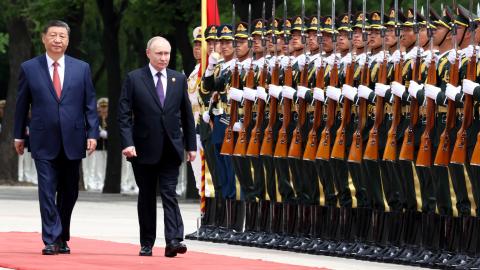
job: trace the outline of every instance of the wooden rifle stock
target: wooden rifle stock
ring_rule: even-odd
[[[314,161],[318,145],[318,137],[317,130],[319,129],[323,116],[323,102],[319,101],[320,100],[315,100],[314,104],[314,116],[313,125],[308,135],[308,138],[304,153],[303,159],[306,160]],[[325,68],[323,65],[317,69],[316,76],[316,87],[321,88],[319,89],[324,89],[324,82]]]
[[[455,101],[448,99],[446,122],[445,128],[440,137],[440,141],[437,150],[434,162],[435,165],[440,166],[447,166],[450,162],[451,149],[450,144],[451,142],[450,131],[454,128],[456,115]],[[458,86],[459,76],[458,78],[459,68],[458,69],[459,62],[458,57],[453,66],[450,67],[450,83],[454,86]]]
[[[391,126],[388,132],[387,137],[386,145],[383,156],[383,160],[390,161],[396,161],[397,149],[397,129],[400,123],[401,113],[401,98],[397,96],[394,97],[393,112],[393,117]],[[401,61],[395,65],[394,76],[394,80],[399,83],[403,85],[402,74],[403,64],[403,60],[399,60]]]
[[[301,130],[305,123],[306,119],[306,108],[307,104],[304,98],[298,97],[298,106],[297,110],[298,116],[298,120],[295,128],[293,132],[292,141],[291,141],[288,153],[288,157],[291,158],[302,159],[302,151],[303,141],[302,134]],[[308,64],[306,63],[300,75],[300,85],[306,87],[308,86]]]
[[[427,97],[427,105],[426,126],[424,131],[421,137],[419,149],[416,162],[416,166],[427,167],[431,167],[432,163],[432,142],[431,133],[433,129],[434,125],[435,109],[435,101]],[[436,85],[437,81],[436,75],[436,67],[435,60],[432,59],[428,69],[427,82],[432,85]]]
[[[274,157],[283,158],[287,158],[288,144],[288,127],[290,123],[291,113],[292,100],[287,98],[283,98],[283,120],[282,125],[279,131],[278,138],[275,149],[274,153]],[[284,85],[292,87],[292,67],[289,65],[285,71],[285,83]]]
[[[364,128],[366,123],[367,113],[367,106],[365,98],[360,98],[358,108],[358,121],[356,129],[354,132],[348,158],[348,162],[361,163],[363,155],[363,141],[362,132]],[[362,69],[361,74],[361,80],[360,85],[370,85],[370,70],[368,66],[368,61],[366,61]]]
[[[244,98],[244,105],[243,109],[244,113],[243,124],[238,137],[234,150],[233,155],[238,156],[245,156],[247,148],[248,141],[247,140],[247,130],[250,124],[252,117],[253,101]],[[246,87],[250,88],[254,88],[254,76],[253,65],[251,65],[249,70],[247,74]]]
[[[234,141],[233,124],[237,121],[238,115],[238,104],[236,100],[231,99],[230,110],[230,120],[228,125],[225,131],[224,139],[222,145],[220,153],[224,155],[232,155],[234,150]],[[239,74],[238,67],[236,64],[231,78],[231,87],[238,88],[239,86]]]
[[[467,155],[467,129],[471,126],[473,119],[473,100],[471,95],[465,94],[462,125],[461,126],[457,133],[456,141],[453,150],[450,162],[456,164],[465,164]],[[468,80],[475,81],[476,79],[476,54],[474,50],[474,53],[471,57],[467,65],[467,72],[466,77]]]
[[[264,132],[264,135],[260,151],[260,155],[265,156],[273,156],[274,147],[273,142],[273,129],[276,121],[278,100],[274,97],[270,95],[269,108],[269,120],[266,128]],[[277,62],[272,71],[271,80],[272,85],[279,85],[279,67]]]
[[[419,116],[419,107],[417,99],[415,97],[411,97],[410,104],[410,119],[409,124],[404,134],[404,138],[402,144],[399,156],[399,160],[414,161],[414,148],[415,144],[414,129],[418,122]],[[421,66],[421,58],[417,56],[412,72],[412,80],[417,82],[421,81],[421,74],[420,70]]]
[[[264,113],[266,102],[262,99],[258,99],[257,102],[258,106],[257,107],[257,116],[255,125],[251,132],[250,140],[248,144],[246,155],[256,157],[259,155],[260,151],[261,143],[260,139],[261,135],[261,129],[264,119]],[[260,74],[259,82],[259,86],[264,87],[265,89],[265,84],[267,73],[267,67],[268,66],[264,65]]]
[[[476,142],[472,156],[470,163],[470,165],[479,166],[480,166],[480,131],[477,135],[477,138]]]
[[[375,112],[375,117],[374,124],[372,128],[369,133],[369,138],[366,147],[364,155],[364,159],[372,160],[377,161],[379,157],[379,146],[378,144],[379,136],[378,132],[381,124],[383,122],[384,114],[384,97],[378,96],[376,97]],[[380,66],[378,76],[378,82],[383,84],[387,84],[387,61],[385,58]]]
[[[325,127],[322,132],[320,142],[318,148],[317,147],[316,159],[329,160],[331,152],[331,129],[334,123],[336,116],[336,101],[332,100],[333,99],[328,99],[327,104],[327,118]],[[338,67],[336,62],[330,72],[330,86],[337,86],[338,82]]]
[[[331,158],[341,159],[345,159],[346,151],[346,130],[351,118],[351,106],[352,106],[351,102],[348,98],[344,97],[343,102],[342,118],[340,126],[336,132],[336,138],[332,149]],[[354,67],[354,63],[351,63],[347,66],[346,71],[345,84],[353,86]]]

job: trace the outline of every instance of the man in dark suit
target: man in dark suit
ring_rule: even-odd
[[[43,255],[66,254],[71,253],[67,243],[70,238],[70,221],[72,211],[78,196],[79,168],[81,159],[85,157],[86,149],[90,154],[95,150],[99,127],[96,109],[95,90],[92,83],[89,65],[82,61],[65,55],[69,40],[70,29],[67,24],[61,21],[50,21],[44,29],[42,36],[42,41],[45,45],[46,53],[22,63],[20,70],[18,92],[15,115],[14,144],[18,155],[23,155],[25,144],[25,132],[29,110],[31,107],[30,138],[30,148],[37,170],[40,207],[42,223],[42,237],[45,247],[42,251]]]
[[[187,249],[182,242],[184,229],[175,191],[179,174],[179,168],[184,158],[184,149],[188,151],[188,161],[194,161],[196,153],[196,137],[194,120],[187,90],[187,80],[185,75],[167,68],[170,58],[171,47],[168,41],[162,37],[157,37],[152,38],[147,44],[146,54],[151,62],[146,66],[128,73],[124,82],[119,103],[118,118],[123,148],[122,152],[132,164],[136,182],[139,188],[138,205],[138,213],[140,229],[140,241],[141,245],[140,256],[151,256],[156,236],[156,198],[157,182],[159,183],[164,212],[165,238],[166,242],[165,257],[171,257],[185,253]]]

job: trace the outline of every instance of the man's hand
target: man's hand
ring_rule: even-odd
[[[190,151],[188,152],[187,161],[192,162],[195,160],[196,156],[196,151]]]
[[[87,149],[88,155],[90,155],[95,151],[97,144],[97,143],[96,139],[87,139]]]
[[[137,157],[136,151],[134,146],[129,146],[122,150],[122,154],[128,158],[135,157]]]
[[[24,142],[23,140],[21,141],[15,141],[14,144],[15,149],[18,155],[23,155],[24,153]]]

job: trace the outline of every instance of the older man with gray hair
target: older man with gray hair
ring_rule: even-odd
[[[165,238],[166,242],[165,257],[171,257],[187,252],[187,247],[182,243],[184,231],[183,223],[175,192],[179,174],[179,168],[183,160],[184,150],[188,151],[187,161],[194,161],[196,154],[196,140],[194,119],[187,89],[187,80],[185,75],[167,68],[170,58],[171,46],[165,38],[157,36],[150,39],[147,44],[146,53],[150,63],[146,66],[135,70],[128,73],[124,82],[119,103],[118,118],[123,148],[122,152],[132,164],[136,182],[139,188],[138,203],[137,207],[140,227],[140,241],[141,245],[140,256],[151,256],[156,236],[156,198],[157,182],[160,186],[160,191],[164,212]]]

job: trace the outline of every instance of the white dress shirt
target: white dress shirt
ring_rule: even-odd
[[[166,69],[161,70],[163,71],[157,71],[149,62],[149,67],[153,78],[155,87],[157,86],[158,78],[157,73],[160,72],[161,74],[161,80],[163,88],[164,93],[164,97],[166,98],[167,80],[167,74]]]
[[[63,55],[57,62],[58,64],[57,69],[60,79],[60,84],[62,89],[63,89],[63,85],[65,72],[65,56]],[[51,77],[53,83],[53,75],[54,67],[53,65],[55,61],[46,54],[46,56],[47,64],[50,76]]]

